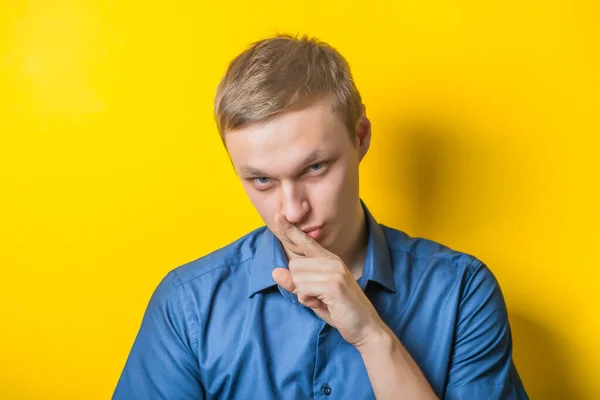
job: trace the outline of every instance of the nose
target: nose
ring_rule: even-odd
[[[282,191],[281,195],[282,197],[282,212],[288,221],[295,224],[301,222],[311,209],[305,195],[303,188],[299,185],[294,183],[284,183],[281,185]]]

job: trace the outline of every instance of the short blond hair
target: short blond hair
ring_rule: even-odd
[[[214,112],[219,132],[223,141],[225,134],[253,123],[262,122],[294,106],[321,96],[328,96],[333,110],[341,117],[348,129],[350,135],[354,135],[362,111],[362,100],[354,82],[348,63],[338,51],[329,45],[317,39],[304,36],[300,38],[283,34],[261,40],[254,43],[246,50],[232,60],[217,89],[214,106]]]

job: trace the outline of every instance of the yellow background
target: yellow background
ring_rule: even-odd
[[[112,394],[152,291],[168,271],[224,245],[262,224],[237,181],[211,118],[214,89],[229,61],[250,42],[278,32],[307,33],[321,38],[339,49],[349,60],[373,125],[373,142],[361,170],[362,196],[378,220],[414,235],[428,237],[484,259],[499,279],[510,311],[517,366],[532,399],[600,399],[600,312],[598,260],[599,184],[600,3],[578,0],[485,2],[477,0],[337,1],[282,2],[278,1],[64,1],[2,0],[0,7],[0,399],[108,399]]]

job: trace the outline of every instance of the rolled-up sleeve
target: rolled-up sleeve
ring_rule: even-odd
[[[484,264],[478,262],[472,269],[473,273],[465,280],[460,303],[450,370],[444,398],[450,400],[470,400],[474,399],[499,400],[518,400],[529,399],[512,359],[512,340],[506,305],[499,285],[494,275]]]
[[[197,328],[198,324],[187,307],[183,289],[175,273],[171,272],[163,279],[154,292],[147,307],[139,330],[113,395],[113,400],[162,399],[176,400],[183,399],[204,399],[204,392],[200,381],[197,357],[193,349],[197,346],[198,335]]]

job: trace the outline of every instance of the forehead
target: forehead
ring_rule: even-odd
[[[310,155],[318,153],[322,156],[338,154],[350,145],[349,137],[345,126],[338,114],[333,111],[326,98],[304,107],[290,110],[280,114],[264,122],[253,124],[225,135],[225,142],[231,158],[238,173],[243,173],[242,169],[248,167],[265,171],[286,173],[306,166],[301,164]],[[314,160],[317,162],[326,160]]]

